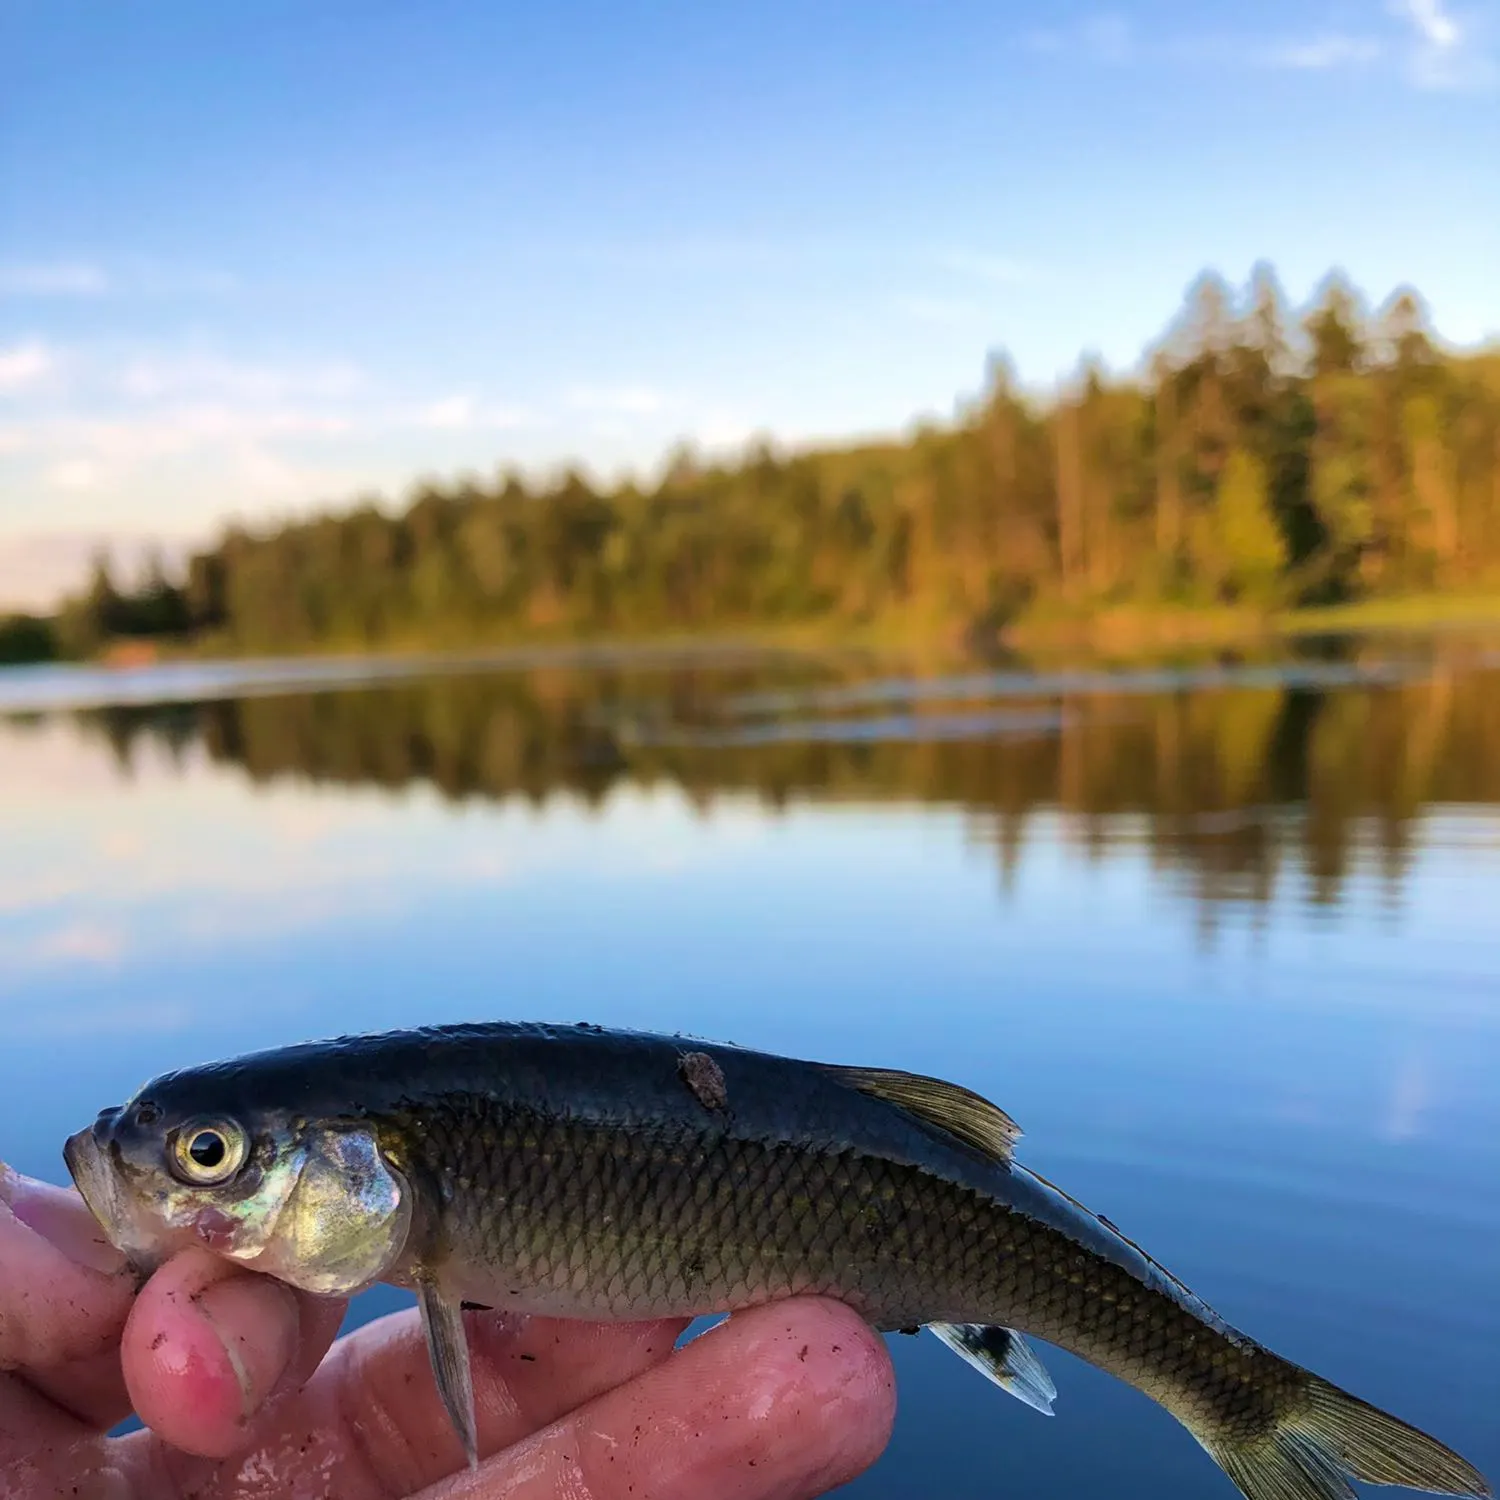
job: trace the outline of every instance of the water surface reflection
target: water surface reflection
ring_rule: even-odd
[[[226,678],[199,699],[180,673],[165,704],[133,677],[131,702],[0,719],[0,1154],[55,1179],[62,1136],[160,1068],[311,1034],[504,1014],[681,1029],[808,1055],[893,1064],[952,1076],[995,1097],[1025,1126],[1024,1157],[1140,1238],[1229,1317],[1304,1362],[1440,1432],[1493,1472],[1500,1470],[1493,1245],[1500,1226],[1500,949],[1500,680],[1483,651],[1447,649],[1119,682],[1094,674],[902,679],[839,662],[682,659],[348,680],[323,688],[265,677],[243,698]],[[926,1340],[898,1340],[903,1411],[892,1453],[853,1492],[865,1496],[1221,1495],[1225,1484],[1169,1419],[1106,1378],[1054,1352],[1059,1420],[1042,1422]]]
[[[241,767],[257,785],[288,777],[323,784],[433,787],[447,799],[522,799],[538,806],[561,794],[598,804],[616,786],[677,787],[698,806],[747,794],[772,811],[796,802],[940,805],[958,810],[1009,869],[1039,812],[1063,813],[1069,838],[1095,853],[1113,839],[1143,840],[1161,870],[1181,873],[1204,899],[1268,899],[1278,877],[1304,877],[1311,900],[1331,902],[1360,859],[1396,886],[1421,821],[1436,805],[1489,806],[1500,802],[1500,672],[1485,655],[1474,661],[1404,661],[1124,675],[1042,674],[906,682],[903,714],[885,713],[899,683],[864,697],[860,684],[749,691],[766,669],[755,665],[541,671],[422,679],[369,688],[90,711],[74,717],[80,735],[103,736],[124,768],[148,741],[176,755],[197,744],[213,762]],[[988,683],[989,708],[974,709],[980,683]]]

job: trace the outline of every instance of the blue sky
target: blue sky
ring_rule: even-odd
[[[371,489],[397,494],[418,476],[580,459],[601,472],[653,464],[678,435],[726,446],[762,430],[789,441],[898,429],[920,414],[944,416],[981,382],[986,351],[1006,347],[1026,382],[1045,387],[1089,348],[1128,367],[1206,265],[1239,282],[1265,256],[1297,301],[1336,263],[1376,299],[1408,280],[1426,294],[1440,330],[1465,343],[1500,332],[1500,0],[1273,0],[1253,8],[1136,1],[1109,9],[986,3],[602,4],[187,3],[105,6],[73,0],[0,0],[9,66],[0,163],[0,600],[40,590],[95,536],[196,538],[230,515],[262,519]]]

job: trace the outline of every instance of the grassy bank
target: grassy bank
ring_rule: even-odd
[[[1454,629],[1500,628],[1500,593],[1479,594],[1421,594],[1360,601],[1325,607],[1260,611],[1242,608],[1197,608],[1181,606],[1111,607],[1069,617],[1049,612],[1020,617],[999,633],[1002,645],[1025,654],[1094,653],[1129,655],[1197,647],[1206,648],[1291,640],[1312,635],[1422,633]]]
[[[814,621],[783,625],[747,622],[694,632],[613,631],[603,634],[556,625],[542,630],[454,631],[402,635],[371,644],[352,637],[250,649],[223,634],[112,643],[94,659],[120,669],[162,661],[361,656],[561,654],[605,648],[662,653],[720,650],[778,651],[798,655],[844,653],[906,660],[935,668],[1000,653],[1043,659],[1123,660],[1202,653],[1239,647],[1265,651],[1312,635],[1378,635],[1500,629],[1500,592],[1483,594],[1421,594],[1369,600],[1327,607],[1266,611],[1226,607],[1114,606],[1065,612],[1055,605],[1023,615],[994,633],[973,633],[951,617],[929,610],[886,611],[868,621]]]
[[[1500,625],[1500,593],[1470,595],[1460,594],[1416,595],[1367,600],[1345,605],[1295,611],[1282,616],[1283,628],[1291,632],[1433,631],[1441,629]]]

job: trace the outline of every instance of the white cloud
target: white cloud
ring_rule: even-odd
[[[1386,13],[1400,25],[1401,35],[1392,35],[1390,28],[1351,31],[1331,28],[1277,41],[1251,35],[1209,32],[1160,38],[1138,36],[1125,18],[1113,13],[1100,13],[1070,25],[1038,29],[1025,35],[1022,42],[1033,52],[1114,65],[1153,60],[1183,66],[1259,66],[1307,72],[1326,72],[1402,62],[1412,84],[1435,91],[1482,88],[1500,84],[1500,66],[1486,29],[1486,13],[1477,10],[1461,12],[1449,8],[1449,0],[1386,0]]]
[[[1443,9],[1441,0],[1393,0],[1393,13],[1409,21],[1417,30],[1422,39],[1427,45],[1441,49],[1455,48],[1462,38],[1459,26]]]
[[[81,410],[45,415],[24,425],[24,448],[5,458],[4,492],[16,500],[0,511],[0,605],[44,608],[80,580],[83,545],[40,545],[57,526],[72,527],[91,537],[113,538],[141,533],[149,523],[141,499],[170,494],[175,500],[153,511],[151,531],[164,537],[211,527],[234,514],[264,518],[269,511],[288,514],[355,494],[369,485],[369,475],[303,452],[311,442],[321,450],[355,430],[343,412],[291,406],[240,406],[222,402],[195,406],[175,403],[105,416]],[[212,510],[175,501],[193,494],[213,495]]]
[[[0,264],[0,297],[21,298],[113,297],[130,298],[216,297],[230,294],[241,287],[240,279],[231,273],[165,264],[139,262],[106,268],[91,261],[60,259],[49,261]]]
[[[83,458],[63,460],[49,467],[44,477],[51,488],[64,490],[80,490],[93,488],[98,484],[101,472],[98,465],[90,460]]]
[[[354,363],[339,359],[248,360],[202,345],[172,348],[83,346],[63,349],[36,340],[0,348],[0,392],[24,393],[28,402],[0,415],[0,485],[9,499],[0,518],[0,529],[13,543],[51,531],[60,504],[64,523],[102,536],[136,530],[148,510],[167,534],[212,527],[220,518],[286,518],[378,488],[394,488],[424,463],[482,466],[500,446],[496,433],[547,426],[547,415],[463,389],[424,400],[379,382]],[[44,605],[76,580],[76,561],[47,567],[45,590],[0,557],[4,604]],[[393,469],[369,451],[375,444],[401,445],[411,453]],[[655,405],[654,398],[634,388],[611,396],[631,411]]]
[[[0,296],[25,297],[41,297],[100,296],[110,287],[109,279],[102,269],[92,264],[71,262],[0,266]]]
[[[714,394],[693,395],[640,380],[562,381],[545,404],[510,404],[478,383],[428,391],[394,384],[339,358],[248,360],[197,340],[189,346],[112,345],[54,346],[37,341],[0,349],[0,386],[26,390],[27,402],[0,411],[0,486],[8,499],[0,514],[0,604],[44,607],[82,576],[77,548],[44,549],[46,566],[24,548],[30,540],[62,530],[109,538],[147,529],[199,543],[228,521],[258,526],[291,520],[375,492],[397,497],[414,474],[478,474],[505,460],[548,472],[560,456],[552,448],[588,452],[590,437],[600,439],[596,475],[601,483],[648,469],[675,438],[710,447],[735,444],[767,426],[764,414],[722,411]],[[927,246],[905,256],[932,277],[936,250]],[[973,275],[994,279],[1006,272],[978,256]],[[574,437],[549,445],[546,430]]]
[[[575,386],[566,393],[565,400],[574,410],[616,414],[624,416],[646,416],[659,414],[672,404],[671,398],[662,391],[643,385],[622,385],[609,387]]]
[[[487,405],[471,393],[457,393],[431,402],[416,411],[417,425],[440,430],[504,430],[541,424],[541,417],[525,408],[501,405]]]
[[[38,385],[55,371],[58,361],[52,350],[39,340],[0,349],[0,394],[14,394]]]
[[[1271,48],[1264,54],[1267,65],[1295,70],[1319,71],[1371,63],[1382,54],[1383,48],[1375,37],[1329,32],[1301,40],[1289,41]]]
[[[1408,27],[1413,41],[1408,63],[1412,79],[1420,88],[1443,91],[1488,88],[1500,83],[1500,64],[1486,45],[1481,18],[1472,14],[1459,18],[1439,0],[1390,0],[1389,12]]]
[[[1031,51],[1057,55],[1081,55],[1093,61],[1113,65],[1122,65],[1134,60],[1138,51],[1135,36],[1128,19],[1116,13],[1106,12],[1087,17],[1072,25],[1061,28],[1042,28],[1030,32],[1024,40]]]
[[[92,460],[103,468],[152,463],[207,448],[288,438],[302,439],[339,437],[351,431],[351,420],[339,414],[281,407],[249,408],[220,403],[176,406],[138,416],[99,417],[67,415],[39,420],[30,425],[27,448],[53,456],[52,463]]]
[[[419,415],[419,420],[423,425],[435,428],[464,428],[472,426],[477,408],[476,400],[472,395],[460,394],[438,400],[425,407]]]
[[[19,956],[23,963],[81,962],[104,966],[116,966],[126,954],[128,945],[124,932],[117,926],[79,919],[39,933],[22,950]]]
[[[361,430],[379,432],[404,417],[369,396],[365,374],[347,361],[249,362],[202,351],[143,352],[122,357],[88,349],[59,350],[37,341],[0,349],[0,391],[30,397],[29,407],[0,425],[0,462],[5,463],[5,490],[19,501],[1,519],[15,536],[29,513],[34,530],[50,529],[49,508],[67,494],[70,520],[113,533],[137,493],[160,493],[164,479],[181,493],[195,487],[210,486],[225,511],[243,503],[307,504],[343,493],[347,477],[301,461],[282,450],[289,444],[326,444]],[[65,387],[55,376],[66,370]]]
[[[140,400],[156,400],[173,395],[201,396],[214,394],[244,401],[277,401],[298,398],[337,398],[355,393],[365,382],[364,372],[350,363],[336,362],[297,366],[270,366],[201,354],[142,357],[129,362],[119,376],[119,387],[126,396]]]
[[[756,434],[757,430],[753,425],[742,418],[726,412],[713,412],[706,415],[696,426],[695,440],[704,449],[710,451],[736,450],[743,449]]]

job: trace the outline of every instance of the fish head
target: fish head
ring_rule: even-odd
[[[94,1124],[69,1138],[63,1152],[76,1186],[106,1234],[143,1275],[183,1249],[194,1245],[317,1295],[349,1295],[387,1276],[401,1259],[410,1231],[413,1201],[406,1181],[381,1150],[377,1129],[366,1120],[309,1115],[288,1106],[238,1103],[230,1090],[216,1096],[190,1075],[169,1075],[144,1087],[128,1104],[101,1112]]]

